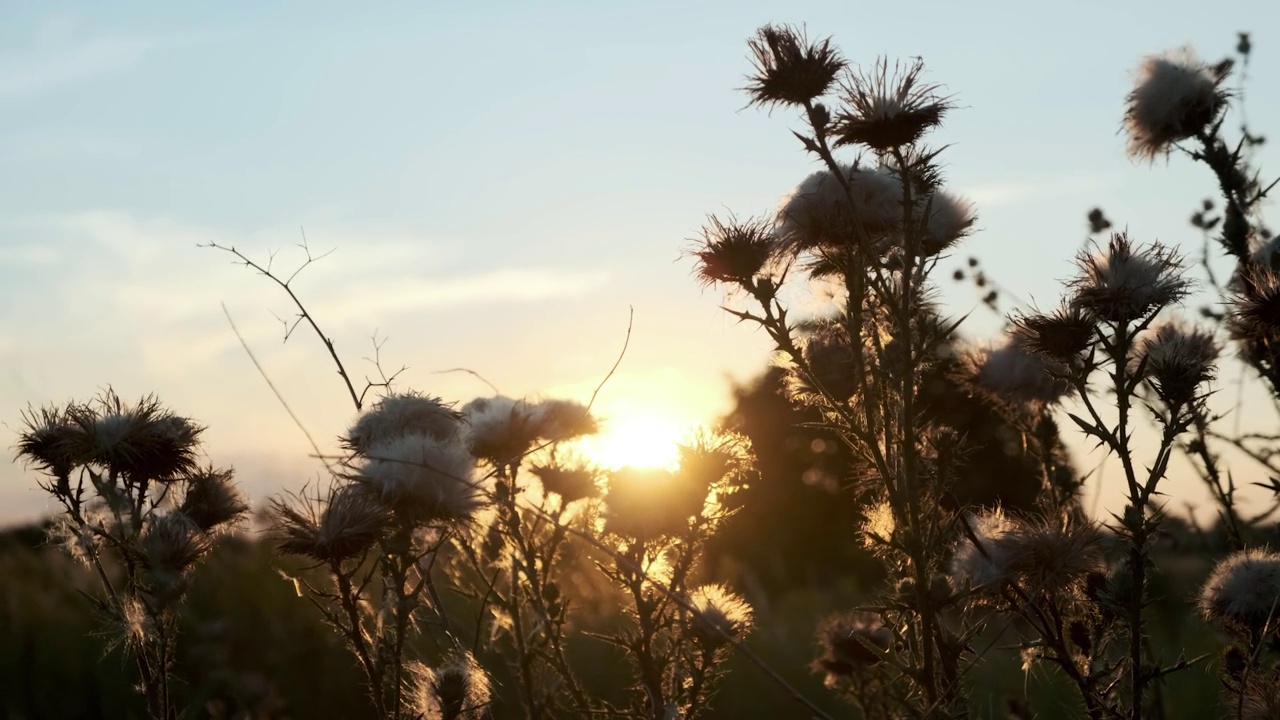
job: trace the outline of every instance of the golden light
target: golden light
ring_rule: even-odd
[[[684,428],[676,421],[658,416],[632,416],[607,420],[599,434],[583,440],[581,450],[590,459],[604,468],[614,469],[622,467],[674,467],[678,460],[678,444],[686,434]]]

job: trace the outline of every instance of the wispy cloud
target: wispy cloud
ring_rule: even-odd
[[[119,329],[137,332],[141,351],[159,365],[173,370],[198,364],[238,345],[217,305],[224,300],[263,311],[272,308],[288,320],[293,310],[272,284],[232,265],[232,256],[196,246],[209,243],[241,247],[258,262],[267,262],[266,242],[285,249],[276,259],[276,267],[287,276],[306,256],[290,246],[297,231],[267,232],[245,239],[163,218],[142,218],[117,212],[87,212],[28,220],[0,229],[0,247],[7,236],[37,235],[40,245],[13,245],[7,253],[24,262],[8,266],[47,296],[38,313],[11,320],[51,330],[72,326],[85,308],[118,320]],[[327,330],[359,329],[362,334],[397,315],[516,303],[522,308],[541,301],[579,297],[605,286],[610,276],[604,270],[537,267],[459,268],[446,259],[453,254],[441,243],[422,238],[371,238],[365,236],[326,239],[344,254],[319,260],[299,277],[309,306],[323,319]],[[252,342],[278,341],[282,326],[268,322],[254,324],[246,332]]]
[[[963,190],[964,195],[977,204],[980,211],[1015,205],[1030,200],[1056,198],[1105,190],[1119,184],[1120,178],[1115,175],[1104,174],[1061,177],[1043,177],[1029,178],[1017,181],[982,184]]]
[[[26,47],[0,51],[0,100],[14,100],[104,74],[126,69],[140,62],[154,46],[154,42],[143,38],[119,36],[79,37],[73,22],[65,18],[52,18],[39,27]]]

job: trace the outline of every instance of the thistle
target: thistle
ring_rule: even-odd
[[[1137,73],[1137,82],[1128,97],[1125,124],[1129,137],[1129,155],[1149,161],[1162,154],[1166,154],[1174,143],[1206,131],[1217,119],[1226,105],[1227,93],[1220,88],[1231,68],[1222,65],[1211,67],[1200,61],[1189,48],[1178,52],[1144,58]]]

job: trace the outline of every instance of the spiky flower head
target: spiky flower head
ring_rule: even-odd
[[[719,584],[711,584],[699,587],[690,593],[689,601],[695,611],[689,622],[689,630],[697,642],[708,648],[721,648],[731,640],[739,640],[749,632],[752,626],[753,614],[751,606],[741,597]]]
[[[1146,376],[1160,398],[1171,408],[1182,408],[1200,396],[1200,388],[1214,377],[1219,348],[1212,334],[1205,330],[1176,322],[1167,322],[1153,329],[1141,342],[1140,356],[1144,364]]]
[[[338,563],[361,554],[374,545],[387,527],[389,511],[376,497],[355,485],[333,487],[325,499],[304,493],[293,502],[273,498],[271,505],[272,530],[283,552],[308,557],[324,563]]]
[[[1069,365],[1077,361],[1094,341],[1096,326],[1094,319],[1081,307],[1064,303],[1050,313],[1015,314],[1010,317],[1012,342],[1027,350],[1044,356],[1058,363]]]
[[[248,511],[248,504],[233,479],[233,471],[229,469],[216,470],[209,466],[192,474],[186,480],[184,493],[178,509],[200,529],[207,532],[234,523]]]
[[[1125,123],[1129,138],[1129,155],[1139,159],[1150,160],[1167,153],[1175,142],[1192,137],[1206,130],[1215,122],[1226,105],[1227,94],[1221,87],[1229,72],[1229,65],[1210,66],[1200,61],[1191,49],[1185,48],[1179,51],[1144,58],[1138,70],[1135,87],[1128,96]]]
[[[828,686],[835,684],[839,678],[850,676],[859,670],[880,663],[884,652],[890,649],[893,639],[892,633],[875,613],[848,611],[827,616],[820,623],[817,632],[817,637],[822,653],[815,663],[815,668],[826,673]]]
[[[360,465],[355,480],[367,488],[401,518],[419,524],[469,520],[484,505],[483,494],[474,478],[475,468],[474,460],[459,439],[443,440],[424,435],[411,435],[374,446],[368,452],[368,459]]]
[[[342,441],[347,448],[362,454],[377,445],[397,440],[409,435],[423,435],[444,441],[456,437],[461,428],[459,414],[438,398],[412,392],[389,395],[378,400],[373,406],[363,413],[349,429]]]
[[[645,541],[678,534],[689,528],[689,520],[703,511],[707,495],[706,487],[685,481],[673,471],[659,468],[638,468],[624,467],[609,473],[605,503],[605,531],[623,539]]]
[[[1032,352],[1016,342],[1007,342],[997,346],[979,346],[962,354],[962,364],[968,371],[973,383],[1012,405],[1037,407],[1057,403],[1072,394],[1073,386],[1063,377],[1066,369],[1062,364],[1043,355]]]
[[[998,508],[973,517],[968,521],[973,533],[971,538],[967,533],[962,536],[955,549],[949,568],[949,579],[953,588],[957,590],[980,589],[997,589],[1010,577],[1001,540],[1016,529],[1016,524]]]
[[[813,43],[809,42],[802,29],[784,25],[765,25],[758,29],[755,37],[748,41],[755,73],[749,76],[746,90],[751,97],[751,103],[770,108],[777,105],[805,106],[826,93],[845,66],[844,60],[832,46],[829,38]]]
[[[410,704],[417,717],[427,720],[479,720],[490,717],[491,684],[488,676],[470,653],[464,652],[452,656],[434,669],[420,663],[410,664]]]
[[[175,415],[163,407],[154,396],[145,396],[132,406],[125,403],[109,388],[89,404],[71,404],[66,408],[65,417],[75,431],[67,436],[66,457],[74,465],[94,464],[132,480],[170,482],[195,469],[198,438],[204,429],[190,420]]]
[[[1184,275],[1181,257],[1173,250],[1158,243],[1136,248],[1125,233],[1115,233],[1111,237],[1107,250],[1095,253],[1082,252],[1076,260],[1081,273],[1069,283],[1073,290],[1072,305],[1103,321],[1120,324],[1138,320],[1159,309],[1180,301],[1191,290],[1192,281]]]
[[[754,478],[754,458],[750,439],[740,433],[724,430],[711,431],[700,429],[678,446],[679,464],[679,475],[682,481],[691,487],[691,492],[705,494],[713,489],[720,497],[746,488]]]
[[[153,594],[162,602],[173,601],[185,591],[185,575],[192,565],[212,547],[212,538],[181,512],[169,512],[149,516],[144,526],[141,541],[144,562]]]
[[[897,64],[890,70],[886,59],[880,58],[870,71],[850,73],[848,79],[842,83],[842,98],[847,109],[836,114],[835,133],[839,145],[860,144],[879,151],[915,144],[925,132],[940,123],[942,117],[952,106],[949,99],[938,95],[939,86],[921,81],[923,62],[918,59],[906,67]]]
[[[21,414],[23,426],[16,448],[18,455],[39,468],[59,478],[66,478],[79,461],[76,451],[82,431],[72,420],[66,407],[43,407],[38,410],[30,407]]]
[[[1259,341],[1270,344],[1280,337],[1280,273],[1268,267],[1255,265],[1242,271],[1238,290],[1232,299],[1228,328],[1236,339],[1248,342]]]
[[[596,481],[600,474],[600,469],[584,463],[568,464],[557,464],[536,465],[531,468],[532,473],[539,478],[545,492],[557,495],[561,498],[562,505],[566,506],[578,500],[597,496],[601,491]]]
[[[774,256],[777,246],[772,225],[768,220],[754,218],[743,221],[731,217],[725,222],[712,214],[701,231],[701,237],[696,240],[696,246],[689,254],[696,258],[695,274],[704,285],[726,284],[749,287],[766,267]]]
[[[1105,569],[1102,544],[1104,537],[1094,524],[1085,523],[1051,522],[1044,520],[1017,522],[1015,527],[995,540],[998,558],[1007,574],[1018,579],[1025,591],[1032,592],[1047,592],[1062,596],[1074,590],[1083,590],[1082,582],[1092,573],[1102,573]]]
[[[1199,605],[1200,612],[1207,620],[1220,621],[1230,630],[1256,633],[1272,625],[1280,610],[1280,555],[1263,548],[1253,548],[1237,552],[1219,562],[1211,573],[1200,594]]]

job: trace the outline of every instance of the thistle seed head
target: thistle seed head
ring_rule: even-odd
[[[1012,342],[1028,351],[1042,355],[1051,360],[1068,366],[1077,361],[1094,341],[1096,322],[1083,308],[1067,304],[1063,304],[1050,313],[1016,314],[1010,317]]]
[[[695,611],[689,622],[689,630],[697,642],[707,648],[719,648],[725,646],[730,639],[739,640],[750,631],[753,617],[752,608],[745,600],[722,585],[712,584],[699,587],[690,594],[689,601]]]
[[[1125,124],[1129,137],[1129,154],[1135,158],[1149,161],[1169,151],[1175,142],[1192,137],[1210,127],[1218,118],[1225,107],[1228,95],[1221,87],[1229,72],[1229,67],[1221,66],[1211,67],[1199,60],[1188,47],[1179,51],[1144,58],[1138,69],[1136,83],[1127,100]]]
[[[415,713],[424,720],[478,720],[489,717],[489,705],[491,701],[491,684],[488,676],[470,653],[464,652],[449,658],[435,669],[420,663],[410,664],[410,703]]]
[[[973,534],[973,539],[965,533],[959,540],[950,563],[948,578],[954,590],[981,590],[998,591],[1003,583],[1010,579],[1010,571],[1007,564],[1006,548],[1001,541],[1018,526],[998,508],[969,519]]]
[[[1199,609],[1205,619],[1222,622],[1229,630],[1257,633],[1265,627],[1272,627],[1280,609],[1280,555],[1266,549],[1254,548],[1237,552],[1219,562],[1211,573],[1202,590],[1199,601]]]
[[[1171,408],[1181,408],[1201,397],[1201,387],[1213,379],[1216,372],[1215,363],[1220,349],[1211,332],[1174,322],[1167,322],[1153,329],[1150,335],[1142,340],[1139,356],[1144,360],[1146,377],[1162,401]]]
[[[628,468],[613,470],[608,477],[605,501],[605,531],[621,538],[642,541],[680,534],[688,528],[690,519],[702,512],[707,495],[705,487],[698,487],[696,483],[683,482],[681,477],[669,470],[656,468]]]
[[[844,104],[847,109],[837,114],[834,129],[838,145],[861,144],[880,152],[915,144],[925,132],[939,124],[944,114],[953,107],[948,98],[938,95],[939,86],[922,82],[923,62],[918,59],[906,67],[896,64],[891,72],[886,59],[881,58],[869,72],[853,72],[841,85]]]
[[[393,441],[373,446],[368,452],[368,458],[360,466],[355,480],[363,485],[401,518],[419,524],[464,521],[472,518],[484,503],[483,493],[474,478],[475,462],[459,439],[441,440],[425,435],[409,435]]]
[[[750,219],[740,222],[731,217],[727,222],[711,215],[703,228],[695,248],[689,254],[696,258],[695,274],[703,285],[729,284],[746,287],[751,285],[759,274],[764,271],[774,256],[777,245],[771,223],[762,219]]]
[[[191,474],[186,480],[184,494],[178,508],[180,512],[191,520],[197,527],[206,532],[232,524],[243,516],[249,509],[247,502],[233,480],[233,473],[231,469],[217,470],[210,467]]]
[[[272,530],[283,552],[312,558],[320,562],[338,563],[361,554],[376,543],[388,526],[389,510],[370,493],[355,485],[333,487],[325,499],[304,494],[296,498],[296,503],[274,498],[271,504]]]
[[[597,496],[601,492],[596,481],[600,474],[599,469],[586,464],[555,464],[551,465],[536,465],[530,469],[539,479],[546,493],[558,495],[561,499],[562,505],[566,506],[578,500]]]
[[[971,376],[973,383],[1012,405],[1037,407],[1059,403],[1073,393],[1073,387],[1064,377],[1066,366],[1046,356],[1032,352],[1016,342],[1009,342],[995,347],[980,347],[961,354],[962,364]]]
[[[889,650],[893,641],[893,634],[876,613],[849,611],[826,616],[820,623],[817,632],[818,643],[822,653],[814,665],[815,669],[825,672],[827,684],[832,686],[841,678],[855,674],[858,670],[873,666],[881,661],[883,652]]]
[[[771,108],[778,105],[802,106],[827,93],[845,66],[844,61],[828,38],[811,44],[801,29],[785,25],[765,25],[758,29],[756,36],[748,41],[755,73],[748,77],[747,91],[753,104]]]
[[[1159,309],[1180,301],[1191,290],[1192,282],[1184,275],[1182,259],[1175,251],[1157,243],[1136,248],[1125,233],[1112,234],[1107,250],[1092,254],[1085,252],[1077,257],[1080,274],[1069,283],[1075,294],[1070,302],[1073,306],[1103,321],[1120,324],[1139,320]]]
[[[376,445],[394,441],[409,435],[423,435],[444,441],[457,437],[461,428],[459,414],[438,398],[411,393],[391,394],[380,399],[368,410],[361,414],[342,440],[345,447],[363,455]]]

